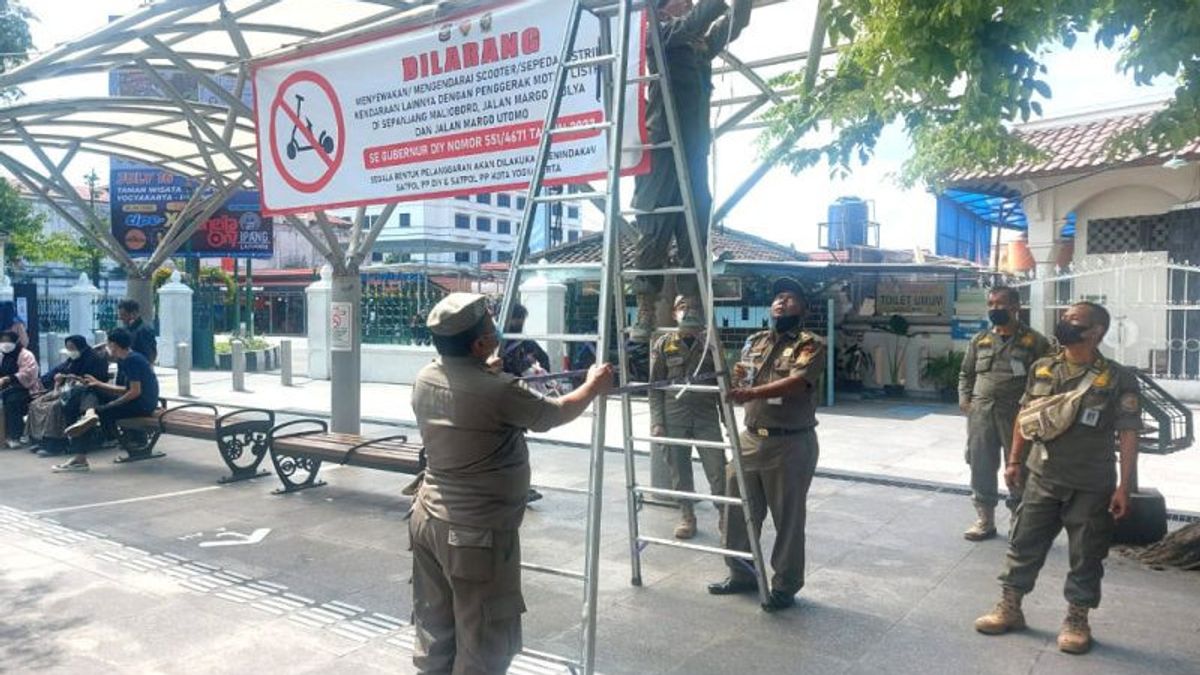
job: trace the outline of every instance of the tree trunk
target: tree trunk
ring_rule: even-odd
[[[1200,570],[1200,522],[1193,523],[1170,534],[1160,541],[1144,548],[1127,550],[1127,554],[1134,558],[1155,568],[1176,567],[1186,570]]]

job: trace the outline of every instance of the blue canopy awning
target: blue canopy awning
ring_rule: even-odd
[[[1022,204],[1022,197],[1019,191],[999,185],[982,188],[948,188],[940,196],[949,200],[959,207],[968,211],[989,226],[1023,231],[1028,229],[1028,223]]]

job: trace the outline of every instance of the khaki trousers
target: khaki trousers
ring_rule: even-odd
[[[819,456],[819,443],[814,429],[808,429],[793,435],[767,438],[760,438],[745,432],[741,435],[743,463],[747,492],[745,500],[749,508],[754,528],[753,536],[759,537],[766,514],[770,512],[776,531],[776,538],[770,561],[773,571],[771,589],[794,593],[804,586],[806,501]],[[728,506],[723,544],[728,549],[750,552],[750,543],[741,507]],[[733,580],[740,581],[755,581],[752,562],[730,557],[725,560]],[[730,465],[727,474],[727,489],[730,497],[740,496],[734,467]]]
[[[1093,491],[1074,490],[1048,481],[1030,471],[1010,538],[1005,568],[999,578],[1002,584],[1025,594],[1031,592],[1053,542],[1063,528],[1067,531],[1070,569],[1065,582],[1064,595],[1069,603],[1093,608],[1098,607],[1101,599],[1101,580],[1104,573],[1103,560],[1107,557],[1113,534],[1114,522],[1108,510],[1113,489]]]
[[[409,526],[413,557],[413,599],[416,642],[413,661],[419,672],[458,675],[503,674],[522,646],[521,614],[526,610],[521,590],[519,537],[517,530],[491,530],[457,526],[432,518],[419,503],[414,505]]]
[[[977,505],[994,508],[999,502],[998,475],[1012,446],[1012,434],[1019,407],[999,404],[991,401],[973,402],[968,418],[968,439],[966,459],[971,468],[972,499]],[[1010,509],[1015,509],[1021,498],[1019,491],[1010,495],[1007,503]]]

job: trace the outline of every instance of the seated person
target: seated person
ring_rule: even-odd
[[[98,394],[105,403],[89,410],[75,423],[66,428],[64,432],[77,454],[67,462],[53,467],[54,472],[88,471],[87,449],[95,442],[86,437],[98,424],[109,437],[116,436],[116,422],[121,419],[150,415],[158,404],[159,384],[152,366],[145,356],[132,350],[133,337],[129,329],[117,328],[109,333],[107,346],[109,358],[119,363],[116,384],[108,384],[89,374],[82,378],[83,383]]]
[[[11,449],[21,447],[25,428],[25,419],[31,398],[42,392],[42,384],[39,378],[39,366],[33,353],[21,346],[16,332],[6,330],[0,332],[0,401],[2,401],[5,423],[6,446]]]
[[[63,431],[66,427],[78,420],[82,410],[93,407],[99,403],[95,392],[83,385],[82,377],[90,375],[102,382],[109,381],[108,363],[101,347],[100,354],[89,345],[83,336],[73,335],[66,338],[64,352],[67,359],[41,378],[42,386],[49,391],[30,402],[27,424],[28,435],[36,445],[30,450],[42,457],[58,455],[66,452],[67,444]]]

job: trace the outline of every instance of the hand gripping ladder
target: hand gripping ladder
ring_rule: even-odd
[[[573,0],[543,129],[524,212],[515,243],[511,271],[507,278],[499,326],[508,325],[522,273],[564,269],[600,272],[598,331],[594,334],[504,334],[504,339],[595,343],[598,362],[604,360],[616,338],[621,372],[628,372],[624,281],[640,276],[668,274],[696,274],[703,304],[710,308],[711,289],[707,263],[695,267],[657,270],[622,270],[620,230],[625,216],[684,212],[694,261],[707,261],[697,242],[697,223],[685,156],[677,140],[679,132],[675,105],[669,87],[662,87],[670,140],[662,143],[623,142],[627,87],[667,78],[665,56],[654,11],[639,13],[648,3],[631,0]],[[762,601],[767,599],[768,588],[758,537],[751,535],[751,553],[643,536],[638,532],[638,516],[643,498],[650,495],[705,500],[740,507],[749,533],[755,533],[749,512],[742,499],[645,487],[636,482],[633,442],[643,441],[723,448],[731,451],[740,494],[747,494],[733,409],[729,397],[729,371],[718,340],[708,342],[717,374],[717,386],[687,385],[694,391],[719,392],[729,438],[727,443],[633,436],[631,395],[627,387],[621,394],[633,585],[641,585],[641,552],[647,545],[657,544],[732,557],[746,562],[755,571]],[[601,263],[532,264],[529,249],[537,206],[587,199],[604,203],[603,251]],[[600,536],[607,402],[594,403],[589,473],[585,565],[583,573],[522,564],[525,569],[579,579],[584,585],[581,657],[578,662],[536,652],[530,654],[594,673]],[[556,136],[598,129],[606,134],[608,153],[605,190],[583,194],[567,191],[555,195],[543,190],[550,150]],[[645,211],[621,208],[620,186],[622,150],[652,151],[658,149],[671,149],[684,204]],[[596,67],[601,73],[605,121],[589,125],[559,126],[561,104],[570,70]],[[631,20],[640,14],[645,16],[659,72],[628,76]],[[584,12],[600,19],[600,42],[597,56],[576,57],[576,40]],[[710,337],[717,334],[712,311],[706,317]],[[615,314],[615,331],[609,329],[611,316]]]

